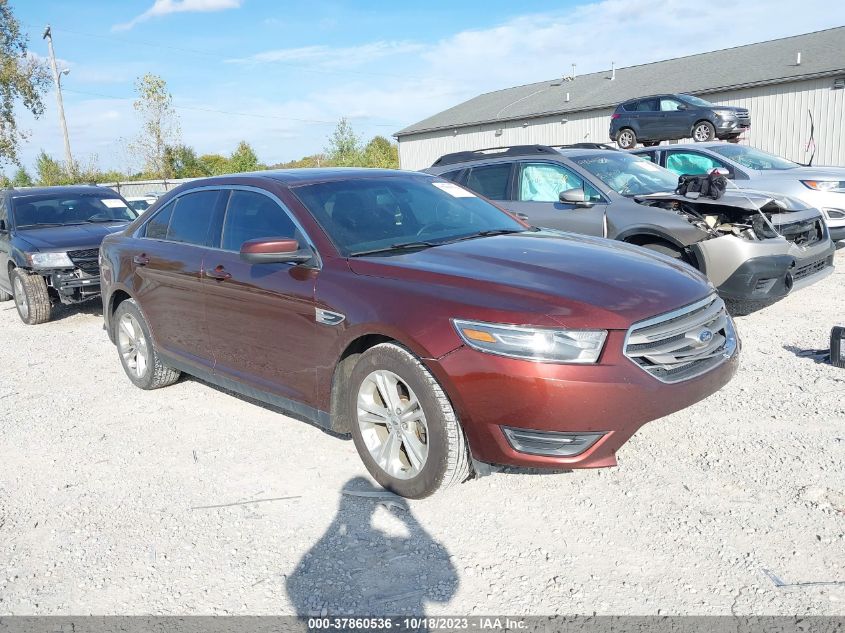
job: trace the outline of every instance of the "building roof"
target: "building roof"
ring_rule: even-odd
[[[726,90],[836,74],[845,71],[845,26],[821,31],[629,67],[618,68],[612,81],[610,70],[580,75],[571,80],[557,79],[505,89],[483,94],[405,128],[394,134],[399,137],[428,131],[515,120],[615,106],[624,101],[649,94],[672,93],[704,94]],[[796,63],[799,50],[802,56],[800,66]]]

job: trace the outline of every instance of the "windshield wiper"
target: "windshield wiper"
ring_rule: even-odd
[[[452,239],[447,243],[451,243],[484,237],[517,233],[538,230],[536,229],[506,229],[496,229],[486,230]]]
[[[402,243],[393,244],[385,247],[349,253],[353,257],[374,254],[427,248],[441,245],[444,242],[418,241]]]
[[[105,218],[99,219],[88,219],[83,222],[90,223],[101,223],[122,222],[126,222],[130,221],[125,219]]]
[[[38,228],[43,227],[50,227],[67,226],[67,223],[57,223],[32,223],[20,225],[19,224],[18,228],[25,228],[34,227]],[[77,224],[76,222],[71,224]]]

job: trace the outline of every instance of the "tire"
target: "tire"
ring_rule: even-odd
[[[695,124],[692,130],[692,137],[695,142],[706,142],[714,140],[716,137],[716,131],[714,125],[708,121],[700,121]]]
[[[633,149],[637,144],[637,137],[635,132],[630,128],[625,127],[621,129],[617,137],[617,145],[623,149]]]
[[[0,302],[5,302],[9,301],[13,299],[12,295],[1,290],[0,291]]]
[[[181,372],[165,365],[161,360],[154,346],[147,321],[134,299],[127,299],[120,303],[114,314],[113,325],[115,329],[115,338],[121,363],[129,379],[138,387],[145,390],[151,390],[171,385],[179,379]]]
[[[352,372],[345,397],[348,410],[351,414],[353,440],[364,465],[375,480],[385,488],[405,497],[416,499],[427,497],[439,490],[464,481],[471,475],[469,454],[462,429],[448,398],[436,380],[415,356],[398,344],[384,343],[372,347],[361,355]],[[385,465],[380,465],[376,458],[380,455],[384,456]],[[410,415],[409,421],[401,420]],[[382,394],[387,391],[386,399]]]
[[[666,255],[682,262],[690,264],[689,259],[682,250],[667,242],[658,240],[646,242],[638,245],[644,248]]]
[[[642,143],[644,147],[652,147],[659,146],[660,142],[661,141],[643,141],[643,143]]]
[[[35,325],[48,322],[51,318],[52,306],[44,277],[15,267],[11,273],[10,278],[12,285],[13,295],[19,316],[24,323],[30,325]]]

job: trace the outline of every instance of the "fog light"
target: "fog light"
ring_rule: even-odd
[[[605,433],[571,433],[531,430],[508,427],[501,427],[512,448],[518,452],[535,455],[552,456],[573,456],[583,453],[600,439]]]
[[[832,365],[842,368],[845,368],[845,327],[839,326],[832,328],[830,343],[830,357]]]

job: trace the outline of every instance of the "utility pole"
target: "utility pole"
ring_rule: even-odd
[[[67,75],[70,69],[63,69],[60,74],[57,67],[54,51],[51,31],[51,27],[47,25],[43,34],[42,39],[47,39],[51,67],[54,80],[56,86],[57,104],[59,117],[64,139],[66,165],[67,171],[72,171],[74,166],[71,152],[67,125],[64,112],[61,88],[61,75]]]

